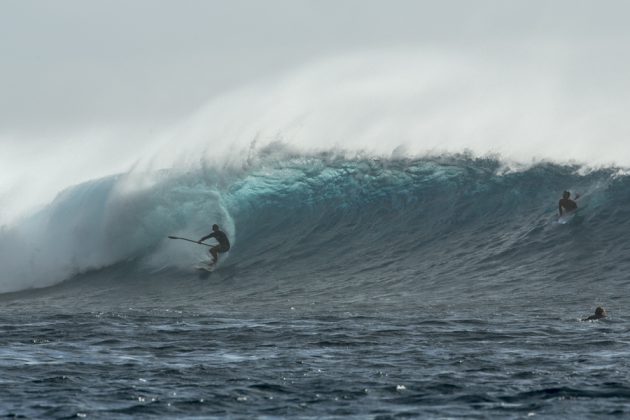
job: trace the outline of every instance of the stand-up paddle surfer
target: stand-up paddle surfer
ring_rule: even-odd
[[[201,244],[205,240],[210,238],[214,238],[218,243],[218,245],[213,246],[208,250],[213,259],[211,266],[217,263],[218,259],[218,253],[223,253],[227,252],[230,248],[230,243],[227,236],[224,232],[220,230],[218,225],[216,224],[212,225],[213,232],[202,238],[197,242]]]

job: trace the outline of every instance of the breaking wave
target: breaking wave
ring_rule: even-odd
[[[219,223],[232,239],[234,245],[217,270],[250,291],[271,299],[289,294],[357,301],[416,302],[423,299],[478,298],[499,293],[506,298],[548,293],[570,296],[572,288],[587,288],[595,282],[626,283],[630,260],[630,245],[623,234],[630,229],[630,186],[626,175],[614,167],[587,171],[577,166],[542,163],[519,170],[510,170],[498,159],[456,155],[417,159],[349,157],[332,151],[318,154],[279,153],[259,156],[255,162],[236,170],[207,167],[192,171],[164,170],[152,173],[130,173],[94,180],[66,189],[43,209],[0,231],[0,263],[3,269],[0,291],[7,292],[53,285],[72,278],[80,281],[114,265],[128,284],[147,276],[167,276],[170,280],[197,276],[192,267],[206,256],[204,247],[167,239],[168,234],[197,239],[209,232],[211,224]],[[579,214],[567,226],[556,223],[557,200],[565,188],[581,194]]]

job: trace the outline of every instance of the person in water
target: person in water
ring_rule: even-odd
[[[575,211],[578,207],[576,202],[570,199],[570,195],[571,195],[569,191],[564,191],[562,197],[559,201],[559,215],[562,216],[565,214]],[[579,198],[579,195],[576,195],[576,199]]]
[[[595,311],[595,314],[583,319],[583,321],[589,321],[602,319],[607,317],[607,314],[603,307],[597,307]]]
[[[220,230],[218,225],[214,224],[212,227],[213,231],[199,240],[198,243],[202,243],[205,239],[214,238],[218,243],[218,245],[213,246],[208,250],[213,259],[211,265],[215,265],[218,260],[218,254],[227,252],[230,248],[230,243],[227,236],[224,232]]]

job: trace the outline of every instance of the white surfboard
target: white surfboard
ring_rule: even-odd
[[[558,217],[557,222],[560,224],[569,224],[573,220],[577,213],[575,210],[574,212],[566,213],[561,216]]]
[[[569,217],[562,216],[557,219],[557,223],[562,224],[568,224],[570,222],[571,218]]]

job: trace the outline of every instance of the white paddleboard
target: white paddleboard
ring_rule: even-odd
[[[198,265],[194,267],[197,270],[210,273],[214,271],[215,267],[214,265],[208,265],[202,264],[204,265]]]

